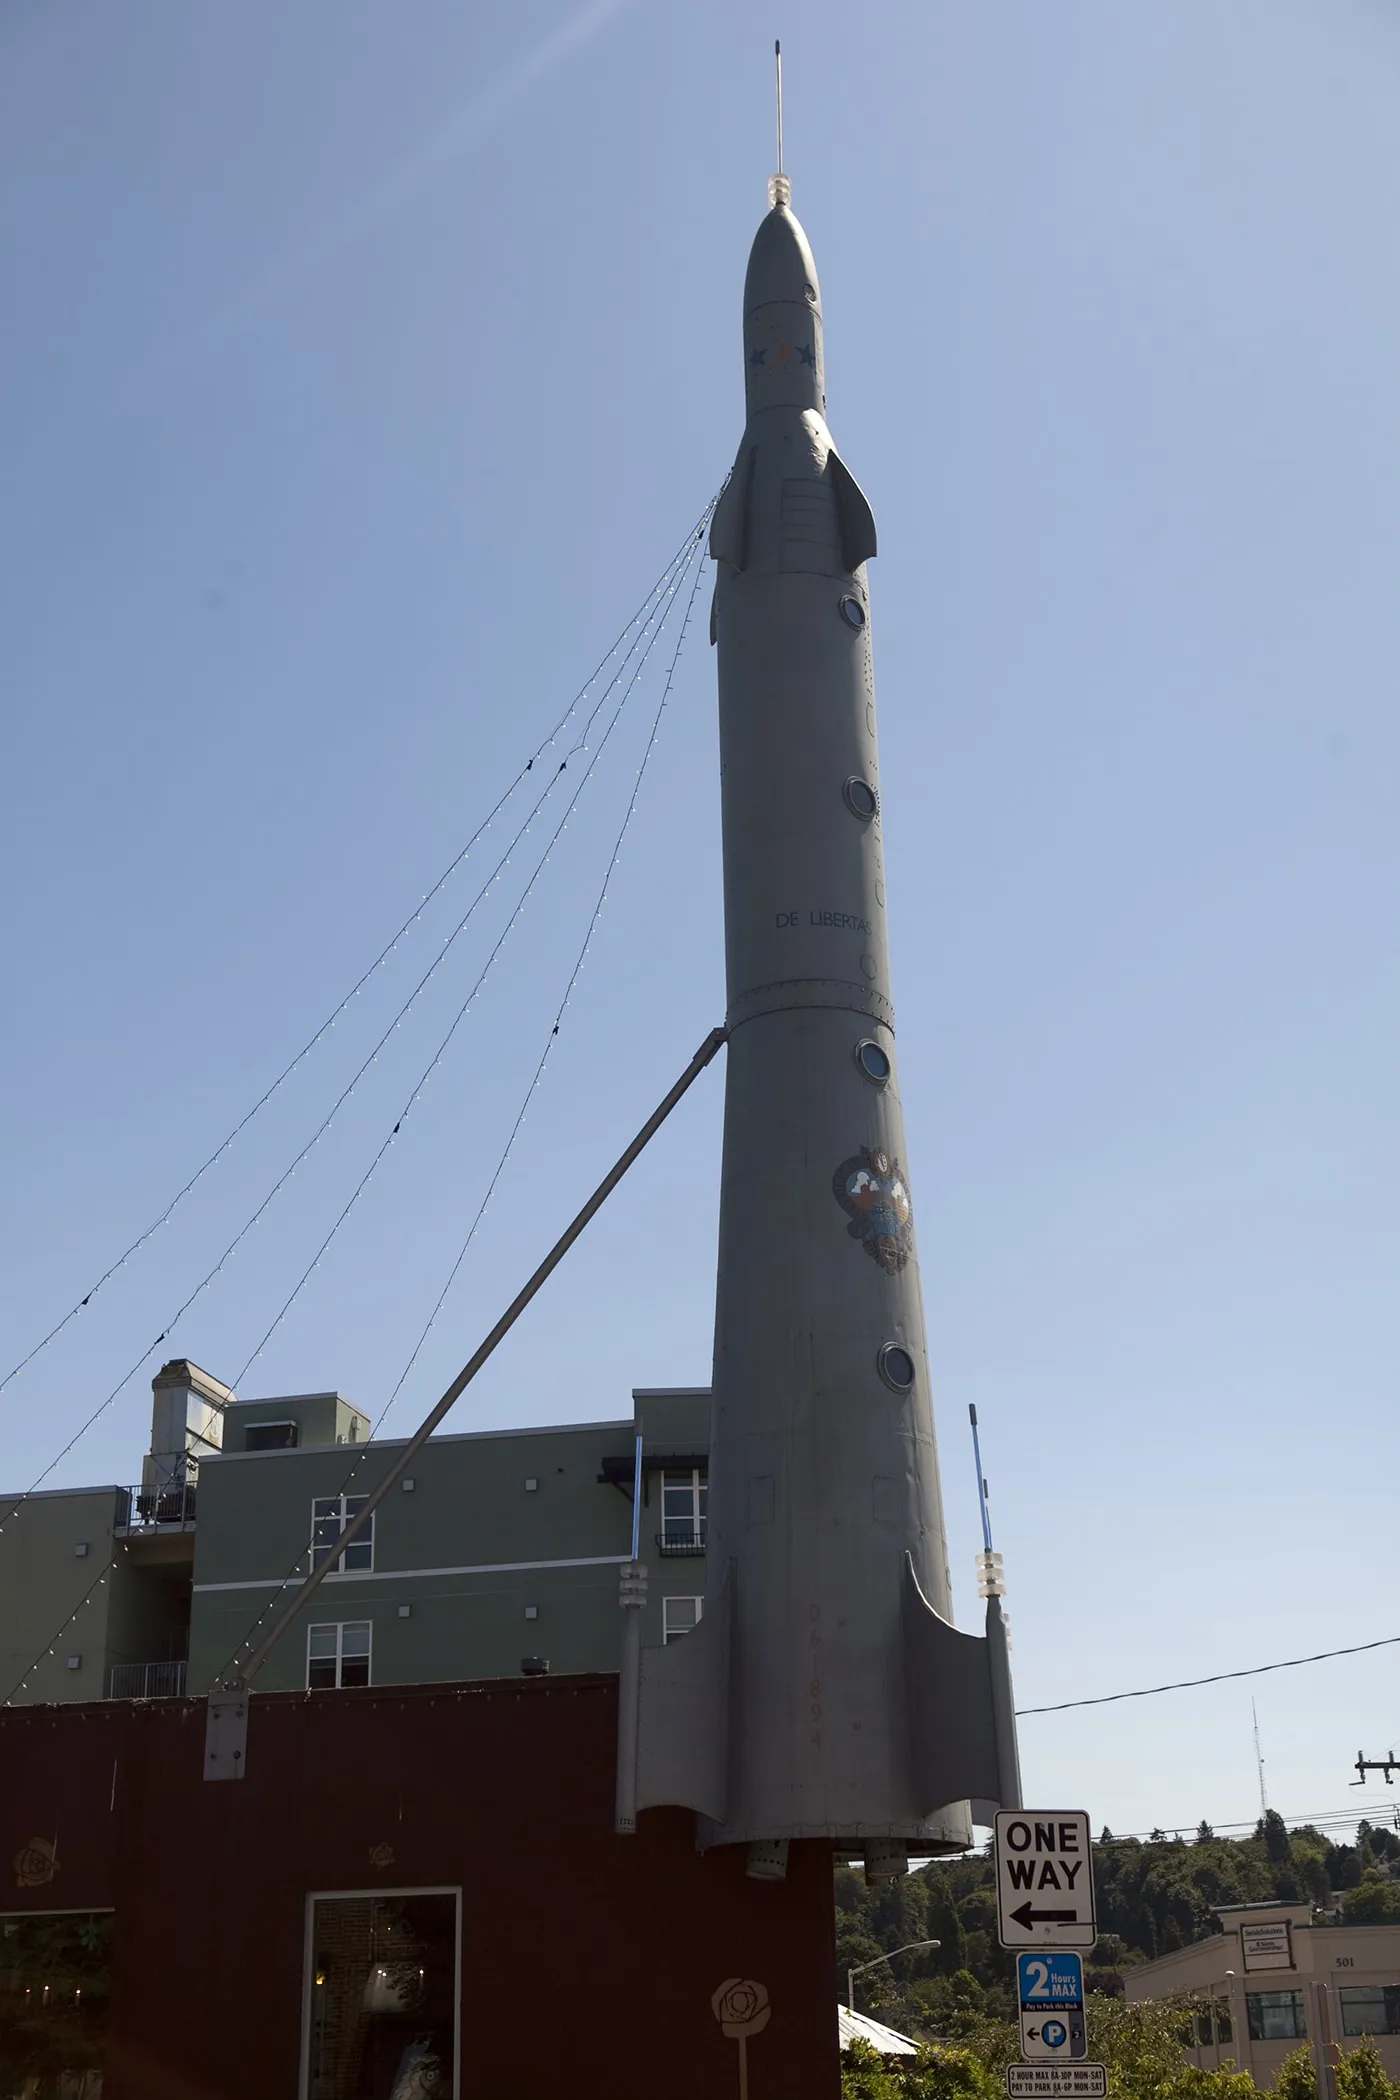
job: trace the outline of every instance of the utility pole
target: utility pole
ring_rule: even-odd
[[[1359,1751],[1354,1767],[1359,1775],[1353,1785],[1364,1785],[1368,1771],[1382,1773],[1388,1786],[1394,1783],[1392,1775],[1400,1769],[1400,1763],[1392,1749],[1385,1759],[1368,1759]]]

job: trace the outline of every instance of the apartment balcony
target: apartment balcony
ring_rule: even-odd
[[[703,1529],[669,1527],[654,1537],[659,1554],[663,1559],[679,1557],[703,1557],[705,1552],[705,1535]]]
[[[197,1489],[193,1480],[180,1483],[138,1485],[119,1489],[114,1534],[125,1541],[130,1561],[146,1566],[193,1568]]]
[[[184,1696],[187,1662],[183,1659],[176,1661],[116,1664],[109,1667],[107,1697],[114,1699],[149,1699]]]
[[[148,1531],[194,1528],[197,1490],[193,1482],[171,1484],[134,1486],[118,1491],[126,1498],[124,1522],[119,1518],[116,1528],[129,1536]]]

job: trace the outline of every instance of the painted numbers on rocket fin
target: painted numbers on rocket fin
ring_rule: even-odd
[[[897,1274],[907,1265],[912,1249],[912,1203],[900,1162],[882,1149],[861,1148],[858,1154],[842,1162],[833,1175],[833,1194],[851,1219],[846,1231],[887,1274]]]
[[[995,1820],[999,1940],[1003,1946],[1016,1949],[1031,1946],[1093,1947],[1096,1935],[1089,1818],[1084,1811],[1038,1812],[1002,1809]]]

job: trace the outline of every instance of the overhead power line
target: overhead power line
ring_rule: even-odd
[[[1155,1696],[1178,1690],[1193,1688],[1304,1666],[1326,1660],[1368,1652],[1392,1645],[1400,1645],[1400,1635],[1306,1656],[1248,1668],[1221,1672],[1190,1680],[1183,1680],[1152,1687],[1041,1706],[1016,1709],[1018,1718]]]
[[[163,1226],[340,1018],[380,967],[385,965],[402,940],[473,850],[538,761],[561,734],[633,629],[643,622],[677,570],[692,555],[696,532],[702,530],[713,509],[713,501],[688,533],[682,545],[563,714],[515,776],[496,803],[364,972],[277,1076],[165,1206],[159,1215],[117,1256],[77,1301],[0,1380],[0,1393],[87,1308],[102,1289]]]

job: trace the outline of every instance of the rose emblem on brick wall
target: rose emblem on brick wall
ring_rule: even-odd
[[[747,2041],[766,2027],[772,2014],[767,1987],[750,1979],[734,1977],[726,1980],[712,1993],[712,2009],[724,2035],[738,2042],[739,2058],[739,2100],[748,2100],[747,2059]]]
[[[52,1882],[58,1869],[55,1843],[46,1838],[35,1837],[17,1853],[13,1862],[17,1885],[21,1887],[36,1887]]]

